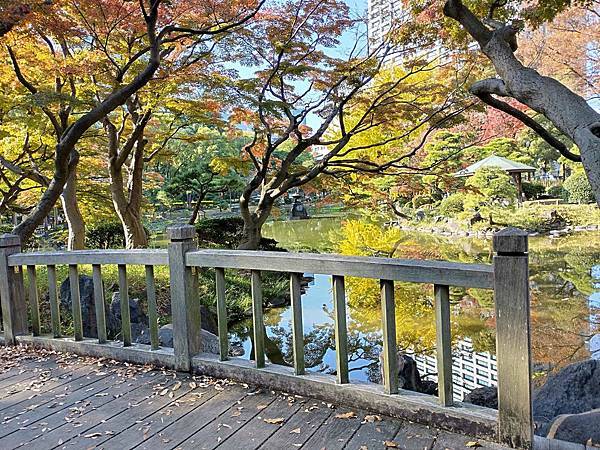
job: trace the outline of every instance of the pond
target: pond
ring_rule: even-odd
[[[542,380],[546,374],[573,362],[600,355],[600,233],[581,232],[558,238],[540,236],[530,237],[530,281],[532,300],[532,341],[535,379]],[[448,260],[460,262],[489,263],[492,255],[491,240],[453,236],[449,237],[404,231],[354,219],[327,218],[285,222],[277,221],[265,225],[264,235],[278,240],[282,247],[297,251],[316,251],[348,254]],[[459,400],[473,388],[496,385],[494,318],[492,291],[453,288],[451,292],[454,365],[453,374],[455,398]],[[380,382],[379,354],[382,344],[377,280],[347,279],[347,286],[350,378],[352,382]],[[396,319],[399,349],[414,356],[420,373],[436,382],[435,333],[433,313],[433,286],[396,282]],[[331,277],[318,274],[304,274],[311,280],[305,288],[302,299],[307,370],[335,374],[335,350]],[[291,311],[289,307],[269,309],[265,314],[267,355],[272,362],[292,365]],[[231,329],[231,340],[244,348],[245,357],[251,357],[251,319],[235,324]]]

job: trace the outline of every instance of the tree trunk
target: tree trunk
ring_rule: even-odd
[[[196,223],[201,207],[201,203],[207,195],[204,193],[200,193],[198,198],[195,204],[193,209],[192,214],[188,222],[189,225],[193,225]]]
[[[70,173],[61,196],[61,200],[67,223],[69,232],[68,239],[68,250],[80,250],[85,248],[85,222],[78,206],[77,195],[76,191],[77,187],[77,169],[75,163]]]
[[[148,237],[145,230],[140,216],[135,214],[128,210],[125,213],[122,219],[122,223],[125,237],[125,244],[127,249],[140,248],[146,248],[148,245]]]
[[[261,199],[257,208],[254,212],[250,212],[248,202],[246,202],[241,199],[240,204],[241,213],[244,223],[241,240],[238,249],[243,250],[258,250],[262,239],[262,227],[271,213],[273,203],[265,200],[266,199]]]
[[[541,75],[535,70],[524,66],[517,58],[514,53],[518,29],[509,25],[492,31],[485,27],[481,21],[459,0],[447,0],[444,9],[446,15],[458,21],[479,44],[482,51],[493,64],[499,77],[476,82],[470,90],[478,95],[485,94],[513,98],[549,119],[555,127],[576,144],[580,151],[582,162],[596,199],[600,206],[600,113],[593,109],[585,99],[555,79]]]

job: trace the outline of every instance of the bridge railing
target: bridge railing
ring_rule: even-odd
[[[197,250],[195,228],[188,226],[169,228],[170,243],[167,250],[106,250],[22,253],[18,237],[10,235],[0,236],[0,297],[2,308],[4,344],[25,342],[53,349],[141,363],[151,363],[263,385],[277,390],[347,403],[382,413],[493,438],[516,447],[528,448],[532,445],[533,427],[531,408],[531,363],[527,233],[513,229],[503,230],[494,236],[494,259],[492,265],[384,258],[355,257],[326,254],[304,254],[226,250]],[[454,287],[493,289],[495,301],[499,411],[494,410],[453,401],[452,382],[452,357],[449,290]],[[438,398],[399,389],[394,290],[394,282],[433,283],[439,394]],[[383,386],[349,382],[348,335],[346,320],[346,277],[379,279],[380,284],[383,342],[382,372]],[[307,372],[305,368],[301,289],[301,276],[307,272],[332,276],[336,359],[336,376]],[[271,364],[266,361],[261,276],[263,272],[289,272],[292,326],[293,368]],[[251,279],[254,362],[229,356],[225,270],[249,271]],[[198,268],[215,268],[219,356],[201,352],[200,305],[198,297]],[[128,291],[127,266],[140,265],[145,267],[151,345],[132,343]],[[157,265],[169,266],[171,307],[173,330],[173,348],[160,348],[154,270]],[[107,338],[102,265],[118,265],[121,326],[120,341],[112,341]],[[78,265],[92,265],[97,339],[83,337]],[[68,338],[61,329],[56,266],[68,265],[74,332]],[[47,266],[51,322],[51,334],[43,334],[40,318],[36,266]],[[27,271],[28,289],[25,293],[24,267]]]

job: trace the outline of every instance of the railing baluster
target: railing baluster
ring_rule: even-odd
[[[304,347],[304,338],[302,314],[301,291],[301,280],[302,274],[296,273],[290,273],[290,289],[292,313],[293,350],[295,375],[303,375],[305,372]]]
[[[149,327],[150,331],[151,349],[156,351],[159,347],[158,318],[154,273],[154,269],[152,265],[145,265],[146,285],[148,305]]]
[[[383,335],[383,370],[384,392],[387,394],[398,394],[398,362],[396,336],[395,311],[394,282],[390,280],[384,280],[380,280]]]
[[[216,295],[217,297],[217,310],[218,332],[220,360],[224,361],[228,359],[229,346],[228,337],[227,315],[226,304],[225,272],[223,268],[215,268]]]
[[[107,342],[106,320],[105,311],[105,302],[104,289],[101,271],[101,266],[97,264],[92,265],[92,270],[94,293],[94,297],[96,320],[98,343],[103,344]]]
[[[123,346],[131,346],[131,331],[130,314],[128,290],[128,285],[126,265],[118,265],[119,281],[120,309],[121,314],[122,334]]]
[[[34,336],[39,336],[41,333],[41,329],[39,311],[39,301],[37,284],[37,280],[36,269],[35,265],[28,265],[27,270],[29,285],[29,298],[31,313],[32,327],[32,331]]]
[[[69,272],[70,290],[72,305],[72,310],[74,334],[75,341],[79,341],[83,340],[83,331],[81,309],[80,297],[79,278],[77,265],[69,265]]]
[[[336,360],[337,370],[337,382],[341,384],[349,383],[348,356],[348,339],[347,330],[346,309],[345,286],[345,280],[343,276],[332,276],[333,290],[335,326]]]
[[[260,271],[252,270],[251,275],[252,307],[253,305],[253,326],[255,363],[257,368],[265,368],[264,336],[263,302],[261,276]]]
[[[450,310],[449,291],[449,286],[441,285],[434,285],[435,309],[436,331],[436,349],[438,377],[438,393],[440,404],[444,406],[453,406],[452,358]]]
[[[50,307],[53,338],[60,338],[62,334],[61,331],[60,308],[59,307],[57,291],[57,283],[56,266],[52,265],[47,265],[49,297]]]

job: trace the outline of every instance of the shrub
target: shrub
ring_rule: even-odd
[[[584,172],[582,171],[577,171],[566,179],[563,185],[564,189],[568,192],[568,201],[572,203],[589,203],[594,201],[594,197],[591,186]]]
[[[125,237],[121,222],[115,221],[103,221],[90,226],[86,231],[86,245],[88,248],[97,249],[122,248],[125,246]]]
[[[0,224],[0,234],[9,234],[12,232],[13,226],[8,224]]]
[[[227,248],[236,249],[241,241],[244,224],[242,217],[228,217],[222,218],[201,219],[196,225],[196,231],[198,235],[200,247],[206,247]],[[277,243],[274,239],[262,238],[259,247],[260,250],[274,251],[283,251],[277,247]]]
[[[459,193],[455,193],[441,200],[439,208],[440,213],[446,217],[450,217],[464,210],[464,194]]]
[[[559,198],[563,200],[568,200],[568,193],[565,188],[561,185],[551,186],[547,191],[547,194],[552,198]]]
[[[414,209],[430,204],[434,202],[434,200],[431,196],[427,195],[416,195],[412,200],[412,204]]]
[[[536,200],[540,198],[544,194],[545,190],[544,184],[539,183],[531,182],[523,182],[522,185],[523,192],[527,200]]]

